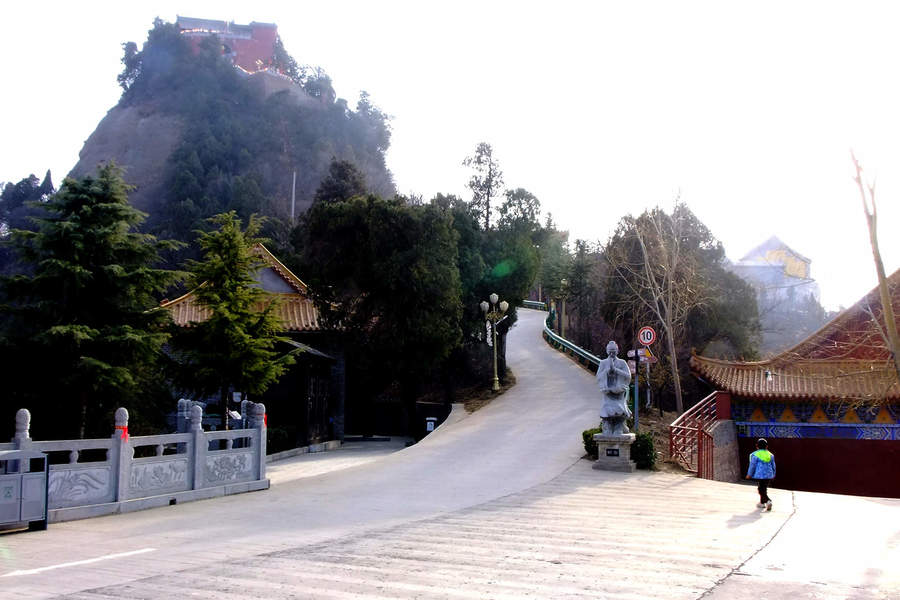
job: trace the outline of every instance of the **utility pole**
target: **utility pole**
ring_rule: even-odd
[[[291,205],[291,224],[294,225],[295,221],[295,201],[296,179],[296,169],[293,172],[292,184]]]

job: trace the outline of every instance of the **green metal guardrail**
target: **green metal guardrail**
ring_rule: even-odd
[[[547,310],[547,306],[545,302],[534,301],[530,300],[523,300],[523,307],[528,308],[541,310],[545,311]]]
[[[545,325],[543,331],[544,339],[552,346],[576,358],[581,365],[586,366],[593,365],[596,369],[602,359],[568,341],[558,335]]]
[[[562,337],[558,335],[549,327],[545,324],[543,332],[544,339],[552,346],[574,357],[584,366],[592,366],[596,369],[602,359],[579,347]],[[523,300],[523,308],[529,308],[547,311],[547,303],[530,300]]]

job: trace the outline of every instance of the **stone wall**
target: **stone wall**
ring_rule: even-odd
[[[737,429],[733,420],[718,420],[710,427],[709,432],[713,438],[713,479],[717,481],[734,482],[741,479],[738,445]]]

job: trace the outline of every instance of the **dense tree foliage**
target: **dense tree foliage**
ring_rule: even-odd
[[[369,195],[316,203],[307,214],[302,229],[302,272],[317,296],[317,304],[323,319],[332,324],[340,324],[351,338],[348,363],[353,366],[352,394],[364,403],[391,385],[397,385],[409,411],[417,393],[460,342],[460,279],[457,267],[457,236],[452,226],[452,216],[433,205],[410,205],[399,198],[388,200]]]
[[[31,225],[30,218],[40,213],[40,208],[34,205],[34,203],[46,201],[55,191],[49,169],[43,180],[39,180],[36,176],[32,174],[15,184],[11,182],[0,186],[0,236],[6,237],[12,229],[27,229]]]
[[[538,258],[532,237],[540,227],[536,220],[540,202],[525,190],[516,190],[508,199],[503,228],[485,229],[478,204],[439,194],[430,202],[400,198],[387,199],[361,193],[360,178],[350,165],[335,162],[316,195],[317,199],[294,234],[299,268],[315,293],[322,316],[332,323],[338,323],[354,336],[354,354],[348,361],[354,368],[356,395],[374,396],[382,391],[396,388],[412,412],[412,401],[423,391],[445,386],[444,390],[480,377],[491,364],[486,355],[485,325],[478,304],[494,292],[513,306],[502,326],[504,333],[515,320],[515,308],[528,293],[537,271]]]
[[[42,181],[32,174],[15,184],[11,182],[0,186],[0,241],[8,238],[12,230],[19,229],[34,229],[34,224],[32,219],[42,213],[40,203],[45,202],[55,191],[49,169]],[[0,244],[0,275],[10,275],[22,271],[26,266],[17,263],[15,250],[8,244]]]
[[[562,290],[562,281],[569,277],[572,264],[572,257],[569,250],[568,232],[557,230],[552,220],[552,216],[548,215],[546,222],[539,233],[536,245],[539,253],[539,270],[537,276],[539,296],[550,298],[560,298]]]
[[[534,234],[541,229],[539,220],[541,209],[541,204],[537,197],[523,188],[516,188],[515,190],[506,190],[504,203],[499,207],[499,215],[498,228],[509,230],[513,229],[523,233]]]
[[[453,229],[456,235],[456,266],[460,281],[460,301],[463,317],[460,324],[463,334],[463,340],[470,340],[485,329],[478,316],[478,304],[492,292],[485,292],[485,276],[490,271],[483,252],[483,233],[479,226],[478,218],[471,209],[470,205],[455,196],[438,194],[430,203],[438,209],[451,216]]]
[[[681,389],[696,400],[696,383],[688,374],[688,359],[692,350],[713,356],[751,360],[757,357],[759,338],[759,322],[754,290],[728,270],[722,245],[685,205],[679,203],[671,214],[657,208],[636,217],[624,216],[615,232],[605,244],[592,246],[581,240],[577,240],[572,254],[559,242],[560,234],[548,235],[541,250],[546,292],[550,298],[565,299],[567,323],[566,337],[602,357],[608,339],[617,339],[624,348],[632,348],[637,331],[643,325],[652,325],[661,337],[651,350],[660,358],[660,365],[653,369],[649,384],[670,408],[677,408]]]
[[[180,34],[176,24],[168,23],[157,17],[154,21],[153,27],[148,33],[148,38],[140,52],[134,42],[123,43],[123,71],[116,77],[123,90],[122,102],[127,103],[149,99],[156,99],[172,109],[178,103],[185,103],[191,101],[188,97],[191,77],[198,74],[190,59],[191,50],[187,41]]]
[[[213,231],[200,231],[198,241],[203,258],[187,263],[192,273],[193,293],[199,304],[209,310],[210,316],[207,320],[176,332],[173,344],[178,365],[176,380],[179,387],[197,397],[218,397],[224,410],[231,391],[258,396],[277,380],[294,360],[290,353],[280,352],[275,346],[286,339],[280,335],[280,322],[273,311],[277,298],[264,292],[259,286],[256,274],[264,263],[253,251],[253,246],[262,240],[258,237],[262,222],[255,216],[251,216],[245,229],[234,211],[212,217],[209,222],[216,227]]]
[[[270,62],[270,66],[274,67],[281,73],[290,78],[292,82],[301,87],[305,84],[310,69],[307,65],[302,65],[295,60],[287,51],[284,46],[282,38],[278,35],[275,42],[273,56]]]
[[[158,390],[155,366],[167,337],[164,328],[169,316],[165,311],[150,310],[156,303],[155,296],[177,281],[180,273],[154,268],[160,253],[177,245],[135,231],[146,216],[129,205],[121,170],[111,163],[100,168],[96,176],[65,180],[60,191],[44,202],[34,231],[15,229],[11,235],[14,249],[31,274],[3,278],[2,336],[0,340],[6,397],[9,405],[29,407],[35,415],[36,430],[43,435],[65,437],[109,434],[112,410],[127,403],[139,422],[141,418],[141,398],[150,390]]]
[[[474,155],[465,159],[462,164],[471,168],[472,172],[468,185],[473,194],[471,201],[464,203],[453,197],[439,197],[434,200],[453,212],[455,225],[462,241],[464,259],[460,264],[461,273],[465,273],[472,277],[470,284],[463,287],[470,295],[464,295],[464,305],[471,311],[493,292],[510,303],[511,311],[504,323],[506,329],[516,321],[515,309],[526,296],[536,277],[540,262],[538,252],[540,244],[546,234],[539,224],[540,204],[538,198],[524,188],[508,189],[503,195],[505,199],[499,210],[500,217],[494,227],[491,226],[490,207],[493,198],[501,195],[504,182],[501,168],[489,143],[479,143]],[[472,270],[473,265],[484,269],[482,273]]]
[[[347,200],[355,196],[360,196],[366,194],[366,187],[365,178],[351,162],[334,159],[330,164],[328,174],[322,181],[314,196],[314,202],[327,202]]]
[[[599,258],[600,246],[591,247],[585,240],[576,240],[564,292],[566,296],[567,314],[569,325],[568,337],[581,347],[591,347],[593,338],[602,339],[609,329],[605,324],[603,309],[605,297],[605,288],[596,284],[605,280],[607,264]]]
[[[804,296],[794,293],[794,288],[769,290],[762,286],[756,286],[757,302],[759,309],[761,332],[760,352],[764,355],[771,355],[789,348],[800,342],[826,323],[829,316],[816,297],[811,293]]]

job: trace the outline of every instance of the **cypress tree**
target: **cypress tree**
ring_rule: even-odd
[[[198,397],[218,396],[224,413],[229,391],[260,395],[282,375],[288,365],[295,361],[290,354],[281,354],[275,349],[276,343],[287,340],[279,334],[281,324],[274,310],[278,299],[260,288],[256,276],[265,263],[252,249],[261,240],[258,236],[263,220],[252,215],[245,229],[236,213],[232,211],[208,219],[217,228],[210,232],[200,232],[198,241],[202,254],[201,260],[188,262],[195,288],[193,293],[198,302],[209,310],[209,318],[179,333],[175,341],[180,369],[180,387]]]
[[[153,267],[160,261],[160,252],[177,248],[178,242],[161,241],[136,229],[147,216],[130,205],[121,169],[112,163],[101,166],[96,176],[65,180],[59,192],[42,203],[32,231],[17,229],[11,233],[11,245],[31,274],[3,278],[3,333],[0,345],[7,367],[9,396],[36,413],[35,428],[48,436],[109,435],[110,412],[137,399],[155,376],[154,368],[167,338],[165,326],[169,318],[167,311],[153,310],[157,295],[179,280],[181,273]]]

